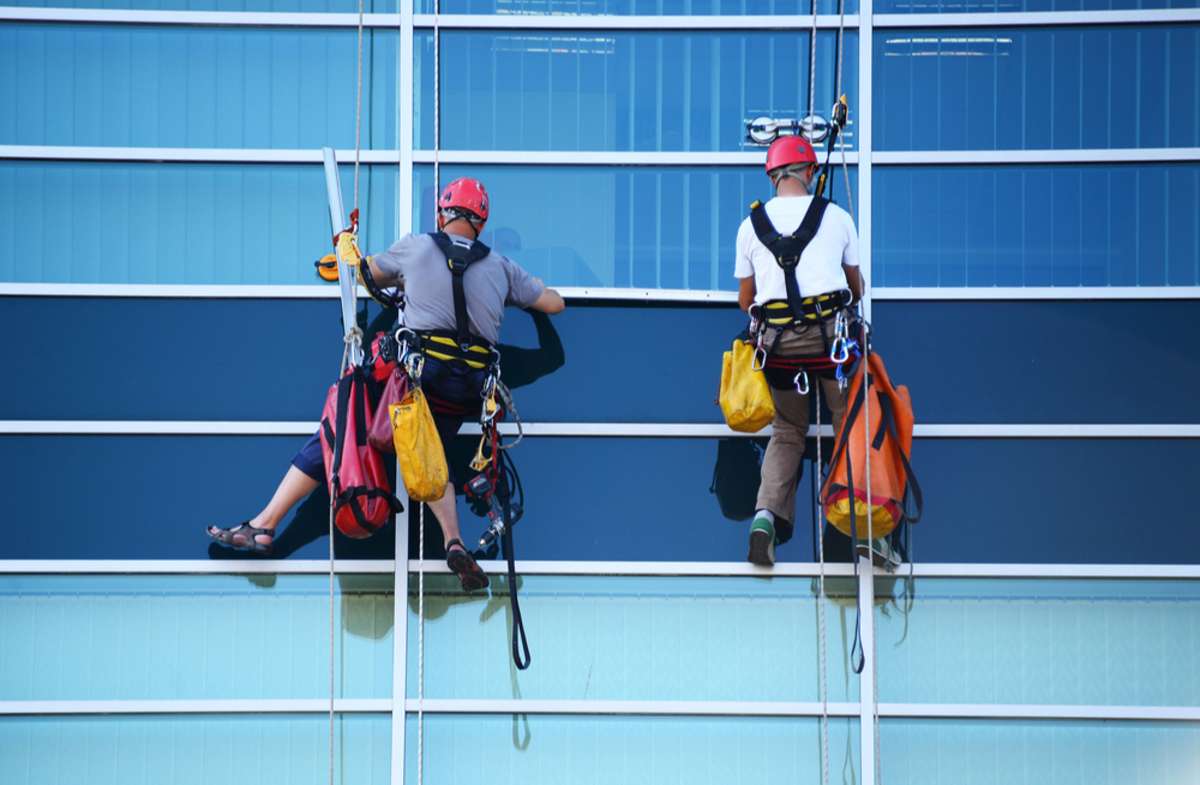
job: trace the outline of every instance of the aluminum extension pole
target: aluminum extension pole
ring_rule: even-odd
[[[329,210],[330,214],[331,238],[347,228],[346,224],[348,217],[343,204],[340,179],[334,148],[326,147],[322,149]],[[343,328],[346,334],[357,325],[357,272],[339,258],[338,267]],[[350,358],[351,364],[359,364],[362,360],[362,349],[360,344],[352,344]]]

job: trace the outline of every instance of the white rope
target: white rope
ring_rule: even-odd
[[[440,0],[434,0],[433,15],[434,75],[434,129],[433,133],[434,171],[434,190],[435,206],[440,195]]]
[[[417,722],[418,726],[417,753],[417,785],[423,785],[424,719],[424,638],[425,582],[423,569],[425,544],[425,529],[424,518],[425,504],[418,502],[419,506],[418,586],[418,671]]]
[[[808,105],[807,116],[811,118],[814,114],[815,104],[815,82],[816,60],[817,32],[818,14],[817,0],[811,0],[812,20],[810,36],[809,81]]]
[[[843,60],[844,52],[845,6],[845,0],[839,0],[839,7],[838,52],[836,68],[835,101],[839,101],[842,94]],[[847,203],[848,211],[856,224],[857,222],[846,153],[846,144],[843,137],[840,147],[841,166],[844,176]],[[847,123],[849,114],[847,109]]]
[[[329,691],[328,714],[328,785],[335,785],[335,706],[336,672],[335,658],[336,630],[335,555],[334,544],[335,522],[335,490],[330,486],[329,490],[328,551],[329,562],[328,583],[329,615],[329,662],[328,683]],[[362,331],[356,325],[345,334],[343,355],[339,367],[338,379],[340,380],[350,362],[353,347],[361,344]]]
[[[358,7],[356,82],[355,143],[355,152],[353,186],[353,209],[359,209],[359,176],[361,153],[361,132],[363,81],[363,52],[364,30],[364,0],[359,0]]]
[[[819,698],[821,705],[820,731],[822,747],[821,770],[821,785],[828,785],[829,777],[829,746],[827,672],[827,639],[825,609],[825,597],[824,522],[822,484],[821,396],[821,383],[819,378],[816,384],[815,406],[816,428],[816,465],[815,469],[817,486],[817,519],[814,523],[818,532],[818,553],[819,575],[817,606],[819,633]]]
[[[868,533],[868,568],[871,572],[871,580],[874,581],[874,543],[871,471],[871,438],[870,401],[869,338],[864,336],[863,354],[864,372],[862,386],[864,401],[863,413],[864,417],[865,487]],[[880,768],[878,692],[877,645],[875,637],[872,618],[872,648],[869,665],[871,669],[873,692],[872,731],[874,740],[875,774],[874,779],[877,785]],[[873,603],[865,612],[873,614]]]

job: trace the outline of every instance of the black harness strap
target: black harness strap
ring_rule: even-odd
[[[764,204],[756,200],[751,206],[750,219],[758,239],[774,256],[778,265],[783,269],[788,303],[794,317],[799,319],[803,313],[803,304],[795,274],[801,255],[814,238],[819,228],[829,201],[819,196],[814,196],[798,228],[790,235],[781,235],[769,219]]]
[[[470,265],[487,257],[490,253],[490,248],[482,242],[476,241],[463,242],[453,239],[442,231],[429,233],[447,260],[447,264],[452,274],[453,296],[456,324],[456,333],[459,346],[466,352],[472,342],[464,286],[464,274]]]

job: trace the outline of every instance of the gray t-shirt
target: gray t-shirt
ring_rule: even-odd
[[[401,237],[388,251],[372,257],[379,270],[390,279],[396,279],[403,285],[406,303],[402,318],[404,325],[417,330],[454,330],[456,326],[453,297],[452,276],[444,255],[427,233]],[[470,266],[464,274],[464,288],[470,328],[474,334],[492,343],[498,343],[504,306],[530,307],[540,296],[545,288],[532,275],[507,258],[493,251],[486,257]]]

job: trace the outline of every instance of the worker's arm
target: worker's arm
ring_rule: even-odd
[[[402,290],[404,289],[402,277],[394,273],[383,270],[376,262],[374,256],[369,256],[363,261],[369,268],[371,276],[376,284],[381,287],[396,287]]]
[[[529,307],[533,310],[551,315],[560,313],[565,309],[566,305],[562,296],[554,289],[547,287],[543,285],[543,289],[541,293]],[[535,279],[540,284],[540,279]]]
[[[849,265],[843,263],[842,267],[845,273],[848,285],[853,295],[855,303],[861,302],[865,287],[859,266],[855,265]]]
[[[739,278],[738,303],[739,308],[744,311],[748,311],[750,307],[754,302],[756,294],[756,285],[754,276]]]

